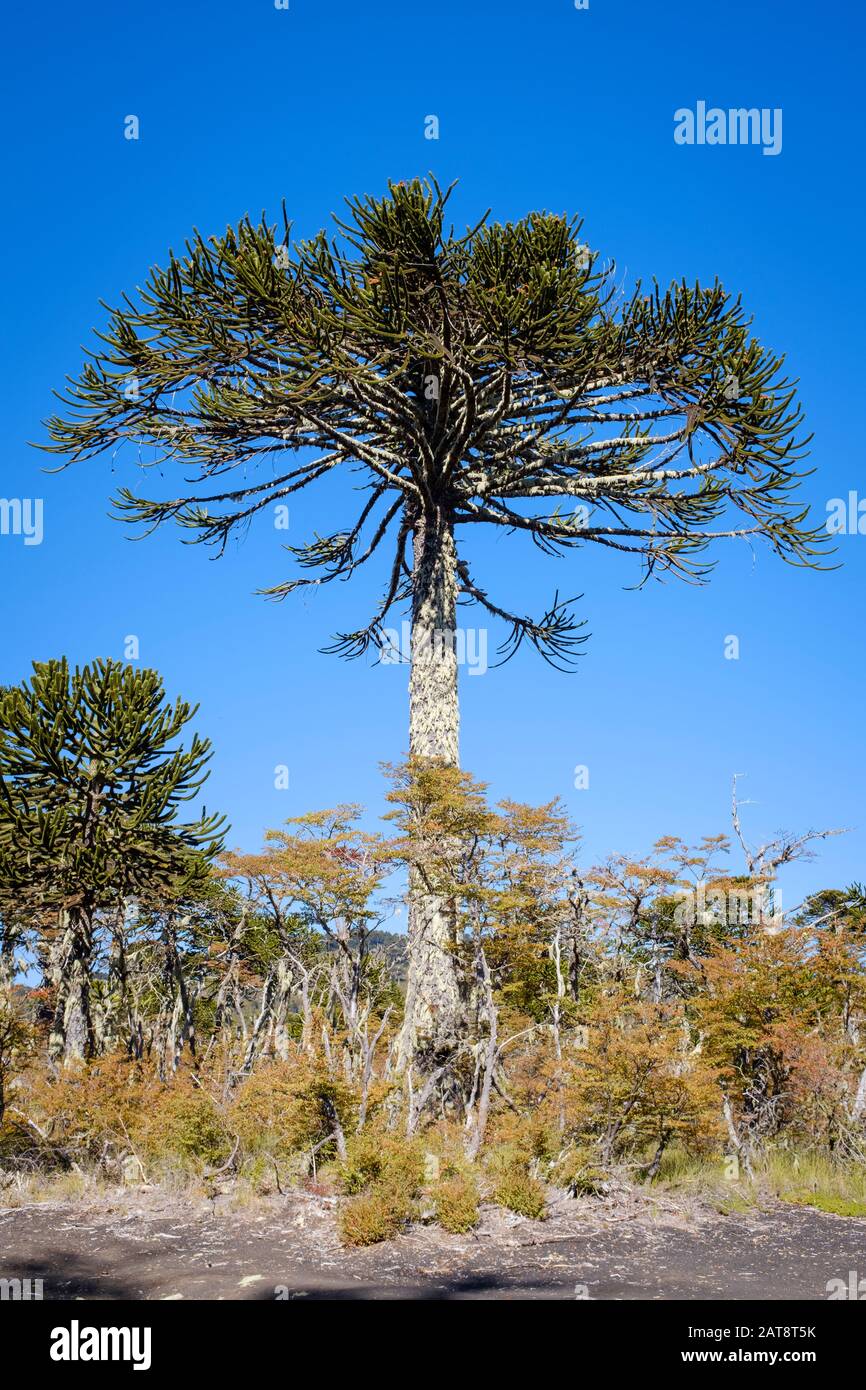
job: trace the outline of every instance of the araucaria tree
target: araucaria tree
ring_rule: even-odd
[[[280,229],[246,219],[219,238],[194,237],[117,310],[65,400],[69,411],[49,420],[50,449],[77,461],[122,445],[155,445],[154,464],[179,464],[186,482],[165,501],[119,492],[120,515],[151,528],[174,519],[190,537],[223,548],[231,533],[338,469],[352,470],[346,506],[361,487],[363,501],[342,525],[327,516],[320,535],[291,551],[304,572],[263,591],[281,598],[300,586],[346,579],[376,554],[388,554],[382,602],[362,625],[338,635],[332,650],[354,657],[383,644],[385,619],[395,605],[411,605],[410,754],[451,764],[458,762],[456,607],[460,595],[505,623],[504,659],[527,640],[551,661],[568,665],[584,635],[570,604],[556,596],[538,618],[508,608],[470,568],[457,538],[482,525],[524,534],[549,556],[591,545],[640,556],[646,576],[704,577],[707,549],[715,538],[762,537],[784,560],[812,564],[820,541],[796,495],[803,444],[794,387],[782,374],[782,360],[753,339],[741,303],[716,283],[619,293],[612,274],[580,240],[580,221],[541,212],[502,226],[486,219],[459,236],[445,224],[446,194],[434,183],[391,184],[386,197],[355,199],[334,233],[293,244],[285,212]],[[410,964],[403,1054],[428,1072],[452,1055],[461,1032],[462,1000],[454,952],[456,913],[415,878],[410,913]]]
[[[99,913],[123,913],[131,901],[177,895],[203,879],[208,861],[221,849],[221,818],[205,815],[187,824],[178,821],[179,808],[202,788],[210,755],[210,742],[195,735],[186,751],[174,743],[196,709],[180,699],[168,706],[159,674],[101,660],[71,672],[65,659],[35,664],[29,682],[0,691],[0,919],[19,912],[40,925],[54,997],[49,1051],[55,1059],[78,1060],[92,1054],[94,1042],[90,994],[95,932]]]

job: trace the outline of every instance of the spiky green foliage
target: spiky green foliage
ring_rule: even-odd
[[[154,501],[122,488],[116,503],[123,518],[153,527],[173,518],[194,538],[223,548],[229,535],[260,513],[343,466],[359,474],[365,498],[354,518],[291,550],[300,567],[316,571],[277,583],[264,592],[280,598],[299,586],[348,578],[388,541],[391,559],[383,599],[367,624],[336,639],[335,649],[352,656],[382,643],[385,617],[408,593],[412,573],[406,547],[424,517],[457,527],[494,526],[525,533],[548,555],[593,544],[638,555],[649,574],[702,579],[710,568],[705,552],[715,538],[760,536],[785,560],[813,565],[827,535],[807,525],[807,511],[798,500],[801,413],[780,359],[753,337],[742,305],[717,283],[619,294],[612,273],[580,240],[580,221],[542,212],[503,226],[485,219],[461,236],[445,227],[446,194],[433,181],[390,185],[386,197],[353,199],[335,234],[293,244],[284,211],[282,229],[246,219],[220,237],[195,237],[111,316],[101,344],[63,398],[70,412],[49,420],[50,449],[75,461],[133,442],[144,467],[177,461],[190,479],[182,495]],[[570,660],[583,637],[569,605],[557,596],[537,620],[508,610],[489,597],[458,552],[457,571],[462,593],[508,623],[505,658],[527,639],[549,658]],[[237,479],[221,490],[212,484],[226,473]]]
[[[168,889],[179,894],[202,877],[208,860],[221,848],[221,818],[205,814],[185,824],[177,819],[182,804],[196,796],[206,779],[211,743],[195,735],[187,750],[172,745],[196,711],[181,699],[168,706],[159,674],[104,659],[71,671],[66,659],[34,664],[30,680],[0,692],[0,906],[49,910],[73,906],[89,912],[134,896],[148,899]]]

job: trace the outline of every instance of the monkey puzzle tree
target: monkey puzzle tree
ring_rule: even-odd
[[[222,547],[251,518],[343,467],[359,476],[363,499],[344,525],[327,522],[309,544],[290,548],[303,573],[263,591],[280,599],[299,586],[346,579],[378,552],[390,554],[383,598],[366,623],[339,635],[331,649],[350,657],[382,645],[388,611],[407,600],[411,605],[410,754],[454,764],[458,758],[456,606],[460,594],[506,623],[503,659],[527,640],[552,662],[567,664],[584,638],[569,602],[556,596],[541,617],[511,611],[470,568],[456,537],[482,525],[523,533],[549,556],[592,544],[641,557],[647,576],[705,577],[704,550],[715,538],[760,535],[786,560],[811,564],[820,540],[796,498],[801,415],[781,360],[752,337],[741,304],[717,284],[619,295],[609,269],[580,240],[580,221],[541,212],[502,226],[484,219],[460,236],[445,226],[446,194],[434,183],[391,184],[386,197],[354,199],[335,233],[292,244],[285,214],[279,232],[262,218],[205,241],[198,233],[118,309],[64,401],[70,411],[49,421],[50,449],[77,461],[129,442],[156,446],[155,465],[173,460],[187,470],[181,494],[159,501],[119,491],[120,516],[151,528],[173,519],[194,539]],[[455,913],[415,881],[410,912],[410,962],[404,1050],[429,1068],[453,1052],[461,1027],[461,999],[453,952]]]
[[[0,912],[27,913],[40,925],[56,920],[50,952],[55,999],[50,1053],[70,1060],[86,1057],[92,1049],[90,982],[96,913],[138,896],[178,892],[201,878],[204,862],[220,850],[222,818],[206,815],[186,824],[177,821],[179,806],[195,796],[206,779],[211,744],[195,735],[188,750],[170,746],[197,709],[180,700],[168,706],[159,674],[101,660],[71,672],[66,659],[34,664],[30,681],[0,691]]]

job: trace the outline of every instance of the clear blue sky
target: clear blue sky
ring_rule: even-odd
[[[136,544],[108,513],[110,493],[134,465],[99,461],[47,477],[43,457],[29,447],[66,373],[76,373],[102,298],[114,303],[195,226],[208,234],[285,200],[299,234],[313,233],[348,194],[383,191],[386,181],[434,171],[442,182],[460,178],[454,219],[471,222],[488,206],[503,220],[539,207],[584,214],[586,238],[629,277],[720,279],[743,294],[763,341],[788,355],[815,438],[808,494],[822,519],[829,499],[865,488],[860,410],[864,353],[862,9],[843,4],[601,0],[578,12],[569,0],[408,5],[392,0],[293,0],[281,11],[268,0],[66,5],[51,1],[6,16],[10,55],[2,99],[6,170],[3,497],[44,497],[44,543],[0,535],[3,605],[0,682],[19,682],[34,658],[122,656],[125,635],[139,636],[142,662],[162,671],[169,691],[201,703],[197,724],[217,745],[207,802],[230,815],[233,844],[254,849],[264,828],[302,810],[350,799],[381,807],[380,759],[398,759],[407,746],[407,668],[346,664],[317,652],[334,631],[360,625],[382,574],[272,606],[253,591],[287,577],[289,561],[268,521],[217,562],[170,531]],[[800,572],[740,543],[723,550],[709,588],[656,584],[635,593],[636,563],[606,552],[551,561],[505,534],[484,546],[484,581],[520,607],[541,606],[554,592],[580,593],[591,636],[576,676],[559,675],[529,652],[502,669],[463,679],[463,763],[499,794],[534,801],[560,795],[584,831],[589,860],[615,848],[637,853],[663,832],[692,837],[727,829],[730,774],[745,772],[746,824],[756,839],[782,827],[855,826],[783,881],[789,906],[810,889],[866,876],[862,717],[865,536],[840,537],[836,573]],[[783,109],[783,151],[774,158],[755,148],[675,145],[674,110],[697,104]],[[291,541],[339,523],[339,493],[292,506]],[[289,765],[290,790],[274,790],[273,768]],[[574,765],[590,767],[589,790],[573,789]],[[740,637],[740,660],[723,659],[726,635]],[[124,117],[139,116],[140,140],[124,140]],[[424,117],[440,118],[439,142],[424,139]]]

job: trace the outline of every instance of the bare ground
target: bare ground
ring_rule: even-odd
[[[449,1235],[432,1226],[417,1225],[396,1240],[364,1250],[343,1250],[335,1234],[334,1199],[295,1194],[234,1211],[229,1198],[186,1200],[154,1192],[122,1191],[95,1202],[84,1199],[0,1209],[0,1277],[43,1278],[46,1300],[171,1299],[530,1299],[586,1297],[597,1300],[825,1300],[827,1281],[866,1269],[866,1222],[779,1203],[762,1210],[726,1216],[667,1200],[622,1199],[614,1203],[557,1199],[543,1224],[485,1207],[479,1228],[466,1237]]]

